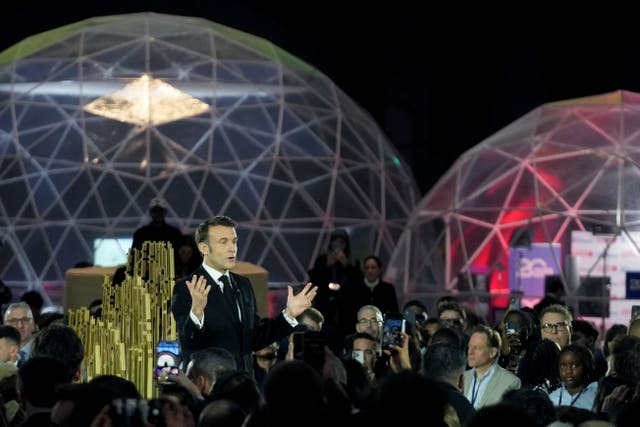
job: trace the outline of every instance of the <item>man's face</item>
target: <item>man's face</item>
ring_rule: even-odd
[[[458,330],[462,331],[464,327],[463,319],[459,312],[455,310],[445,310],[441,313],[440,318],[441,322],[446,326],[457,328]]]
[[[5,338],[0,338],[0,362],[14,362],[17,360],[17,356],[19,349],[17,345],[13,344]]]
[[[367,333],[373,337],[377,340],[381,339],[381,334],[382,318],[377,316],[377,313],[373,310],[366,309],[361,311],[358,315],[356,326],[356,331],[360,333]]]
[[[551,312],[548,312],[543,315],[540,322],[541,326],[541,335],[543,339],[548,339],[558,344],[562,348],[566,347],[571,341],[571,335],[570,322],[568,322],[563,314]]]
[[[203,242],[199,243],[199,248],[203,255],[204,260],[207,265],[218,271],[223,272],[233,268],[236,264],[237,244],[238,239],[235,228],[219,225],[214,226],[210,226],[208,232],[208,242]]]
[[[381,269],[378,265],[375,259],[368,259],[364,264],[364,273],[365,277],[369,282],[373,282],[379,278],[381,273]]]
[[[35,329],[35,323],[33,319],[25,308],[15,307],[6,312],[5,323],[15,327],[20,332],[21,338],[21,345],[25,345],[30,339]]]
[[[374,365],[376,356],[377,350],[376,344],[372,341],[368,339],[364,338],[356,338],[353,343],[353,351],[358,351],[359,350],[363,352],[364,356],[364,365],[368,370],[372,370]]]
[[[481,332],[477,332],[472,334],[469,340],[468,349],[468,363],[470,367],[479,368],[490,366],[493,362],[494,359],[497,354],[497,349],[489,347],[487,335]]]

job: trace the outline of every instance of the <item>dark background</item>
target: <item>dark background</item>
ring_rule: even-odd
[[[492,11],[486,5],[471,7],[463,3],[450,3],[446,8],[422,2],[372,2],[359,4],[354,2],[329,0],[323,2],[217,1],[127,1],[89,2],[22,0],[3,5],[0,51],[26,37],[94,16],[147,11],[205,18],[267,39],[319,69],[372,115],[410,165],[422,194],[426,193],[462,153],[521,116],[544,103],[622,90],[640,91],[640,26],[631,10],[615,10],[607,3],[592,11],[584,3],[573,9],[559,11],[557,4],[523,3]]]

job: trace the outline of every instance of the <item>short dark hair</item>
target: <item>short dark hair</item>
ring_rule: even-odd
[[[363,264],[364,264],[370,259],[375,261],[378,267],[378,268],[382,268],[382,266],[383,266],[381,261],[377,256],[373,255],[370,255],[365,258],[364,257]]]
[[[218,378],[227,371],[231,371],[237,368],[236,362],[232,354],[227,349],[215,347],[210,347],[192,353],[191,358],[192,363],[189,374],[191,377],[198,376],[203,376],[213,383]]]
[[[435,344],[426,347],[423,362],[423,375],[437,380],[442,379],[453,379],[454,375],[457,379],[457,377],[464,372],[466,365],[466,356],[463,348],[454,345],[446,344]]]
[[[10,343],[15,345],[20,346],[21,342],[21,336],[19,331],[14,327],[10,325],[0,325],[0,339],[4,338]]]
[[[81,341],[75,330],[69,326],[53,323],[39,332],[34,339],[32,350],[32,357],[49,357],[60,361],[67,368],[70,382],[75,375],[79,371],[84,357],[84,349]]]
[[[19,391],[22,396],[28,400],[31,405],[38,407],[52,408],[58,399],[55,391],[58,385],[68,384],[72,381],[67,374],[64,364],[59,360],[48,357],[31,356],[19,370]]]
[[[42,308],[44,304],[44,300],[41,294],[38,291],[32,290],[24,293],[21,297],[21,301],[26,302],[30,306],[38,309]]]
[[[237,224],[234,220],[227,216],[222,215],[218,215],[213,217],[206,220],[199,225],[195,232],[194,237],[196,244],[203,242],[208,242],[208,232],[210,227],[217,226],[222,226],[235,228]]]

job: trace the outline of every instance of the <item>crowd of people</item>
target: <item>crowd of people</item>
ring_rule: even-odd
[[[602,337],[590,322],[577,318],[561,297],[548,297],[535,307],[509,308],[502,317],[489,323],[452,294],[441,298],[432,314],[421,300],[411,300],[400,306],[393,285],[382,281],[383,263],[375,256],[368,256],[360,263],[351,258],[348,234],[339,230],[331,235],[326,253],[319,257],[309,271],[309,283],[288,289],[285,307],[272,318],[260,319],[250,280],[231,271],[235,267],[238,243],[234,220],[218,215],[201,223],[190,246],[203,258],[188,275],[181,272],[174,288],[172,310],[178,329],[181,360],[177,369],[158,371],[158,399],[144,399],[130,380],[104,374],[87,381],[83,376],[84,349],[78,335],[59,318],[43,319],[34,294],[5,306],[0,337],[0,426],[268,426],[385,425],[409,418],[425,426],[474,426],[635,425],[635,415],[640,409],[640,319],[634,319],[627,325],[613,325]],[[382,346],[386,320],[393,318],[401,339]]]

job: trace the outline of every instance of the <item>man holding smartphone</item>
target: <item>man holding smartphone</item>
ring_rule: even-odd
[[[188,362],[190,354],[194,351],[213,346],[227,349],[235,358],[238,368],[253,374],[252,352],[261,349],[293,332],[293,328],[298,324],[295,318],[310,306],[318,289],[309,283],[295,296],[292,287],[288,286],[288,295],[285,309],[277,316],[271,319],[259,319],[253,287],[248,278],[229,272],[236,264],[237,246],[238,240],[235,221],[228,217],[220,215],[204,221],[196,230],[195,239],[203,258],[203,263],[193,274],[190,280],[177,283],[174,289],[172,301],[172,312],[176,321],[184,360]]]

